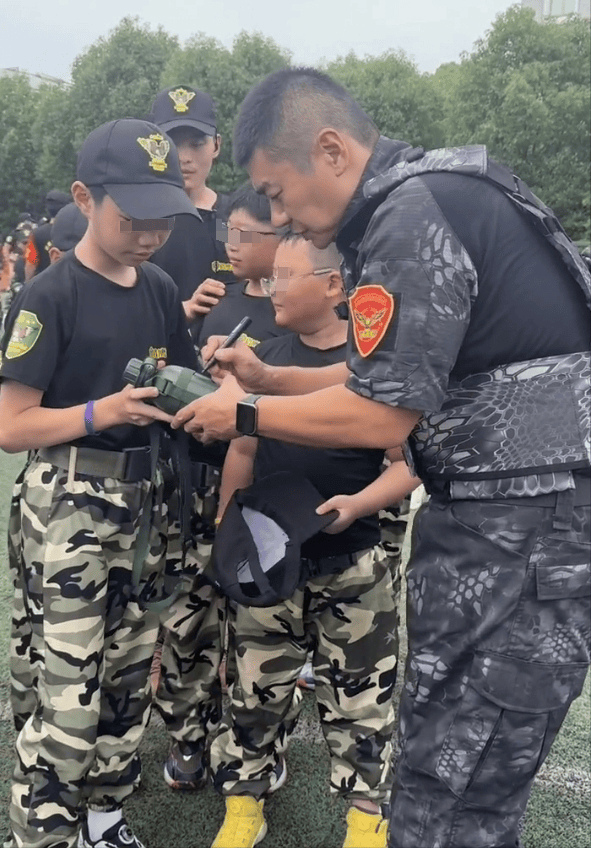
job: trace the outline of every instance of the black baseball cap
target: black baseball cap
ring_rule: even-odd
[[[126,118],[105,123],[90,133],[84,142],[78,155],[77,168],[77,178],[87,186],[99,186],[104,188],[112,199],[127,216],[137,219],[165,218],[185,213],[201,217],[183,189],[184,183],[179,164],[178,154],[172,140],[155,124],[137,119]]]
[[[272,606],[290,597],[308,578],[302,564],[300,545],[334,521],[336,515],[334,511],[319,516],[315,509],[326,500],[303,474],[281,471],[260,479],[247,488],[235,491],[217,528],[210,562],[206,568],[206,577],[212,580],[224,594],[243,605],[261,607]]]
[[[160,92],[153,102],[150,120],[166,131],[179,127],[193,127],[210,136],[216,136],[217,126],[215,106],[211,97],[207,94],[190,86],[178,85],[166,89]]]
[[[47,193],[45,198],[46,208],[52,218],[54,217],[61,208],[72,202],[72,194],[55,189],[52,189]]]
[[[67,251],[75,247],[86,232],[87,224],[87,220],[78,208],[75,203],[71,202],[58,212],[52,224],[50,240],[52,245],[63,251]]]

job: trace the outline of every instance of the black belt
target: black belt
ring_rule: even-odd
[[[207,489],[213,486],[220,486],[222,468],[205,463],[191,461],[191,478],[195,489]]]
[[[528,507],[553,507],[557,505],[558,498],[563,499],[565,492],[571,492],[570,501],[572,507],[591,505],[591,478],[586,472],[573,472],[575,487],[570,489],[531,496],[466,499],[477,501],[481,503],[492,502]],[[449,481],[429,481],[428,492],[433,500],[442,500],[446,502],[452,501],[449,495],[450,490]]]
[[[73,474],[77,473],[92,476],[117,479],[126,482],[138,482],[142,480],[151,478],[151,459],[149,446],[127,449],[122,452],[102,450],[65,444],[40,449],[36,452],[39,458]]]
[[[363,555],[371,548],[362,551],[314,559],[302,557],[302,566],[308,578],[322,576],[330,574],[339,573],[356,564]]]

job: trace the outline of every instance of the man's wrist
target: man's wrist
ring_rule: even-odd
[[[286,370],[279,367],[270,365],[266,363],[262,363],[262,367],[258,386],[257,387],[257,393],[267,395],[272,395],[281,394],[281,384],[282,370]]]
[[[238,433],[249,436],[256,436],[258,428],[258,413],[257,404],[261,397],[261,394],[249,394],[237,402],[235,428]]]

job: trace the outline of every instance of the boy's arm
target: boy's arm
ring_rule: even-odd
[[[259,440],[255,437],[243,436],[232,441],[227,453],[223,468],[220,489],[217,520],[221,520],[228,504],[236,489],[243,488],[251,484],[253,479],[254,460]]]
[[[378,478],[362,490],[354,495],[337,495],[331,498],[317,508],[316,512],[321,515],[336,509],[339,513],[339,517],[322,532],[333,534],[343,531],[359,518],[376,513],[380,510],[399,502],[421,484],[421,479],[412,476],[406,464],[403,460],[394,459]]]
[[[4,379],[0,389],[0,448],[9,453],[13,453],[65,443],[87,435],[84,419],[85,404],[62,409],[41,407],[43,392],[12,380]],[[143,403],[141,399],[157,396],[158,392],[154,387],[135,389],[128,385],[121,391],[95,401],[93,419],[94,429],[98,432],[122,424],[148,425],[154,420],[170,422],[172,417],[154,406]]]

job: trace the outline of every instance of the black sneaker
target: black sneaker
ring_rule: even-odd
[[[120,821],[104,832],[101,838],[97,841],[92,841],[88,832],[88,825],[85,819],[80,830],[77,848],[146,848],[132,832],[123,817]]]
[[[208,771],[204,756],[203,742],[181,742],[173,741],[167,760],[164,765],[164,780],[172,789],[199,790],[205,787],[208,779]]]

